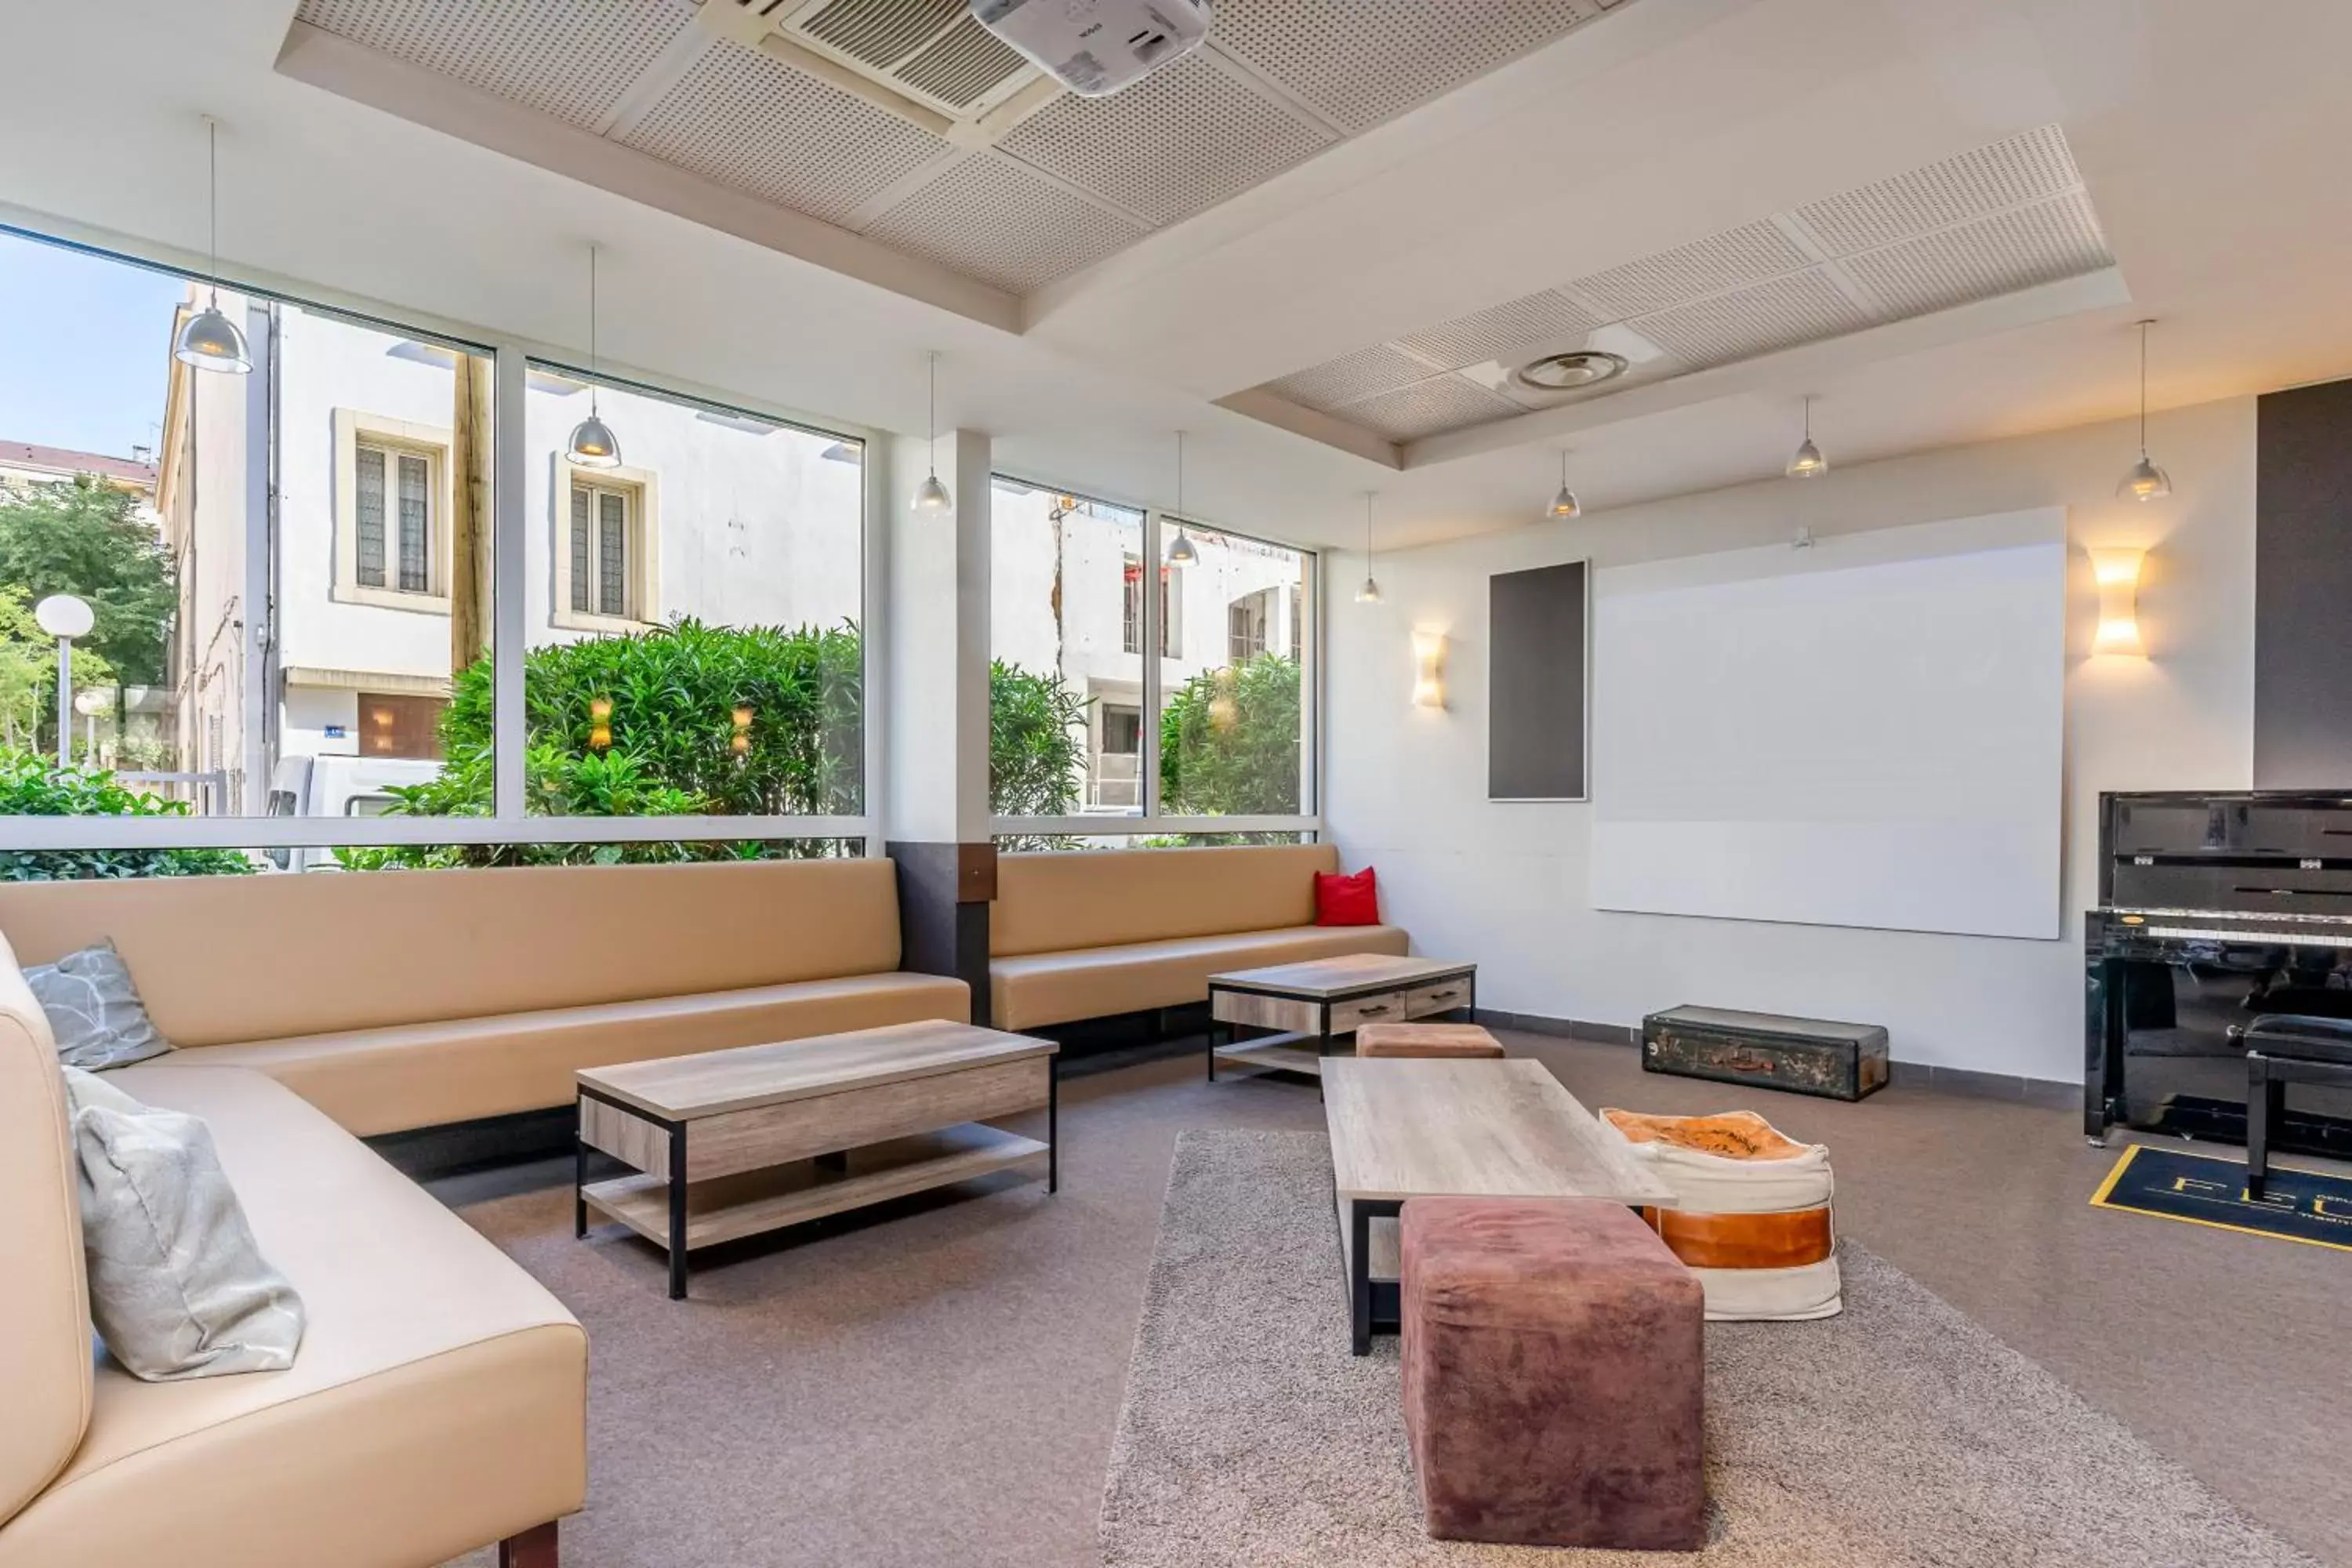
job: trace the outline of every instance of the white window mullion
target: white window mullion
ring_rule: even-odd
[[[1141,617],[1141,692],[1142,712],[1139,765],[1141,773],[1139,799],[1142,818],[1149,823],[1160,815],[1160,715],[1163,630],[1160,624],[1162,599],[1159,574],[1164,567],[1160,540],[1160,515],[1157,509],[1146,509],[1143,519],[1141,574],[1139,584]]]
[[[509,346],[497,350],[495,375],[495,462],[493,545],[494,602],[494,818],[520,825],[527,814],[525,781],[526,727],[524,675],[528,453],[526,429],[527,363],[521,350]]]

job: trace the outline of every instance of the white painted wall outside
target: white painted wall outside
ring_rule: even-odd
[[[1761,1009],[1885,1024],[1896,1059],[2060,1080],[2079,1079],[2083,1048],[2081,912],[2095,897],[2096,805],[2102,789],[2242,789],[2251,784],[2254,538],[2254,403],[2237,399],[2158,415],[2149,439],[2177,487],[2170,500],[2148,505],[2116,500],[2114,485],[2137,451],[2132,427],[2120,422],[1838,469],[1812,483],[1770,480],[1380,558],[1384,605],[1329,600],[1328,818],[1349,866],[1378,865],[1387,917],[1411,930],[1417,952],[1479,961],[1482,1002],[1499,1009],[1622,1025],[1681,1002]],[[1582,804],[1492,804],[1486,799],[1485,618],[1488,574],[1588,556],[1604,565],[1768,543],[1809,527],[1821,535],[2047,505],[2067,506],[2074,558],[2069,637],[2064,932],[2056,942],[1967,937],[1594,911],[1587,895],[1591,807]],[[2148,659],[2088,657],[2096,605],[2084,548],[2147,548],[2139,606]],[[1411,635],[1417,627],[1448,637],[1448,709],[1412,707]]]

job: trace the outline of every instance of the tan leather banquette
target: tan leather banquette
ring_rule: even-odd
[[[882,858],[222,877],[0,885],[0,929],[25,963],[46,963],[105,937],[120,949],[161,1033],[181,1049],[150,1070],[204,1065],[254,1068],[278,1080],[352,1131],[365,1135],[572,1103],[574,1068],[930,1018],[968,1019],[968,987],[952,978],[898,972],[900,942],[894,866]]]
[[[1349,953],[1406,953],[1410,939],[1395,925],[1323,927],[1315,924],[1314,874],[1339,869],[1335,846],[1317,845],[1019,853],[1000,857],[991,921],[992,1023],[1013,1030],[1203,1001],[1211,973]]]
[[[73,1154],[51,1031],[5,942],[0,942],[0,1257],[7,1260],[7,1289],[0,1294],[0,1383],[8,1405],[0,1425],[0,1568],[152,1564],[206,1568],[303,1563],[350,1568],[422,1568],[526,1533],[542,1546],[554,1521],[581,1508],[585,1489],[586,1336],[558,1301],[479,1234],[313,1108],[264,1075],[246,1069],[142,1066],[110,1073],[110,1082],[142,1100],[203,1117],[263,1255],[296,1285],[309,1320],[294,1366],[285,1371],[146,1384],[93,1352]]]

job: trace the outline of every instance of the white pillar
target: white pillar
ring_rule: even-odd
[[[919,438],[896,438],[889,444],[887,657],[885,661],[887,745],[883,797],[885,837],[896,841],[979,844],[990,839],[989,738],[991,439],[984,432],[960,430],[940,436],[935,447]],[[951,512],[913,511],[914,490],[934,468],[956,503]]]

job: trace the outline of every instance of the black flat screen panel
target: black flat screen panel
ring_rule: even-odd
[[[1490,576],[1489,639],[1489,795],[1495,800],[1581,800],[1587,795],[1589,563],[1576,562]]]
[[[2257,402],[2256,579],[2254,638],[2253,782],[2257,788],[2339,789],[2352,784],[2352,379],[2263,395]]]

